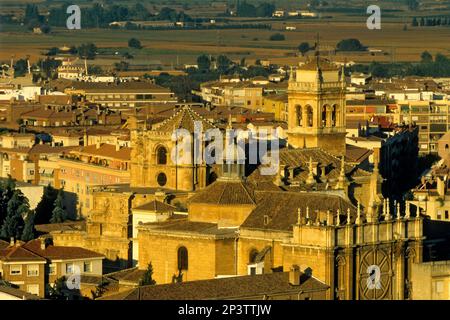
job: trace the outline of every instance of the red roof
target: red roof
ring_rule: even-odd
[[[35,239],[24,244],[23,247],[39,256],[52,260],[53,259],[62,259],[60,260],[91,258],[103,258],[104,256],[96,252],[79,247],[71,247],[59,246],[47,245],[43,251],[41,248],[41,239]]]

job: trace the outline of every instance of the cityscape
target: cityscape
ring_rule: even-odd
[[[214,0],[74,0],[0,0],[0,300],[264,300],[263,304],[223,305],[222,315],[270,316],[271,300],[450,300],[450,27],[450,0],[384,0],[369,2],[361,0]],[[214,317],[214,308],[183,304],[176,314]]]

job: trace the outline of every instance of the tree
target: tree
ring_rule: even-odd
[[[357,39],[352,38],[350,39],[346,39],[342,40],[337,44],[336,49],[339,51],[365,51],[366,49],[366,47],[362,45],[360,41]]]
[[[28,64],[26,59],[18,59],[14,65],[14,74],[17,78],[17,76],[22,76],[26,74],[28,70]]]
[[[139,286],[151,285],[155,285],[156,283],[157,282],[153,279],[152,278],[153,272],[153,268],[151,262],[148,265],[146,270],[141,279],[139,283]]]
[[[428,51],[424,51],[423,53],[422,51],[421,58],[421,62],[424,63],[428,63],[433,61],[433,57],[432,56]]]
[[[283,41],[285,40],[285,36],[283,34],[279,33],[274,33],[276,34],[272,34],[269,39],[271,41]]]
[[[63,202],[64,198],[64,192],[61,188],[58,192],[54,205],[55,206],[52,212],[52,216],[50,220],[51,223],[59,223],[64,222],[67,218],[67,214],[64,208]]]
[[[207,71],[209,70],[211,65],[211,61],[209,57],[207,55],[203,54],[197,58],[197,61],[198,69],[202,71]]]
[[[66,283],[67,280],[65,276],[63,276],[57,279],[56,279],[53,286],[49,286],[49,298],[53,300],[68,300],[68,296],[64,292],[68,290]]]
[[[11,198],[8,202],[7,207],[7,215],[2,226],[0,234],[1,234],[1,237],[8,239],[12,237],[16,239],[20,239],[24,228],[24,221],[23,217],[28,214],[29,210],[29,205],[28,200],[19,189],[15,189]]]
[[[229,58],[224,55],[219,55],[217,59],[217,67],[219,72],[221,73],[225,73],[230,67],[232,62]]]
[[[304,56],[305,52],[306,53],[311,49],[309,43],[307,42],[302,42],[298,47],[299,52]]]
[[[21,240],[27,242],[34,239],[35,237],[35,222],[34,224],[35,216],[35,212],[33,211],[29,211],[25,219],[25,223],[22,235]]]
[[[133,48],[140,49],[142,48],[141,43],[138,39],[134,38],[132,38],[128,40],[128,47]]]
[[[58,190],[49,185],[44,188],[42,197],[35,210],[35,224],[46,224],[50,223],[50,220],[52,216],[52,212],[55,207],[55,202],[58,192]]]
[[[416,0],[406,0],[406,4],[407,4],[409,10],[414,11],[416,11],[417,10],[419,6],[419,2]]]
[[[127,71],[129,67],[129,63],[128,63],[124,61],[120,61],[119,63],[115,63],[115,70],[118,71]]]
[[[80,58],[93,59],[94,59],[97,53],[97,47],[92,43],[84,43],[86,44],[81,44],[77,49],[78,54]]]

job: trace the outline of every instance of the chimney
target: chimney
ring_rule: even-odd
[[[300,284],[300,269],[298,265],[293,265],[290,270],[289,275],[289,284],[295,286],[301,285]]]
[[[40,238],[40,248],[41,250],[45,250],[46,248],[46,239],[44,238]]]

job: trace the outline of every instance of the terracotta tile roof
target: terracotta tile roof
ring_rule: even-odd
[[[304,218],[306,215],[306,210],[308,206],[310,217],[314,222],[317,217],[318,211],[320,221],[326,220],[326,210],[328,210],[335,215],[338,209],[345,217],[349,208],[352,216],[356,215],[356,209],[349,201],[344,199],[340,196],[328,193],[310,192],[267,192],[259,191],[257,195],[258,206],[252,211],[241,226],[241,228],[254,229],[263,229],[283,231],[292,231],[292,226],[298,222],[298,209],[300,208]],[[268,222],[265,217],[268,217]]]
[[[138,285],[143,276],[146,271],[147,270],[140,270],[136,267],[134,268],[133,268],[122,270],[104,275],[107,279],[110,279],[121,282],[126,282]]]
[[[41,248],[41,239],[36,239],[31,241],[30,241],[23,245],[23,248],[41,257],[48,259],[64,259],[62,260],[71,259],[96,258],[103,258],[104,256],[96,252],[79,247],[71,247],[59,246],[47,245],[44,251]]]
[[[362,162],[370,156],[373,152],[373,150],[369,150],[369,149],[356,146],[352,145],[347,145],[346,148],[346,152],[345,159],[348,161],[355,163],[360,163]]]
[[[84,221],[70,221],[72,222],[54,223],[35,225],[36,232],[37,231],[41,233],[49,233],[55,231],[85,231],[86,229],[86,222]]]
[[[162,202],[160,201],[154,200],[152,201],[144,204],[134,208],[134,210],[140,210],[158,212],[172,212],[176,210],[176,207],[173,206]]]
[[[9,245],[9,243],[0,239],[0,250],[7,248]]]
[[[11,286],[0,283],[0,292],[9,295],[13,296],[20,299],[29,300],[40,300],[42,299],[37,296]]]
[[[45,259],[29,250],[18,244],[15,244],[17,245],[7,247],[6,249],[0,250],[0,260],[7,261],[46,261]]]
[[[122,147],[116,152],[116,146],[111,144],[102,143],[98,149],[96,145],[91,145],[87,146],[75,147],[71,153],[77,154],[90,155],[106,158],[118,159],[126,161],[129,161],[131,156],[131,147]]]
[[[300,285],[296,286],[289,283],[289,272],[275,272],[266,274],[258,275],[240,276],[206,280],[192,281],[170,284],[145,286],[105,297],[101,300],[172,300],[235,299],[250,297],[259,297],[262,299],[264,295],[287,293],[293,294],[301,291],[305,292],[312,291],[325,291],[330,287],[313,277],[308,277],[302,273],[300,276]]]
[[[203,203],[208,204],[231,205],[255,205],[254,192],[254,187],[252,184],[239,180],[230,180],[218,179],[213,183],[197,193],[189,199],[189,203]]]
[[[196,112],[188,105],[184,105],[178,109],[174,115],[164,121],[159,123],[154,126],[153,130],[158,131],[170,132],[171,133],[176,129],[185,129],[190,132],[194,132],[194,122],[199,120],[202,124],[202,130],[212,129],[216,127],[210,122],[205,119]]]
[[[73,103],[75,99],[71,98],[73,97],[69,95],[39,95],[38,98],[39,103],[44,104],[57,104],[64,105]]]
[[[294,177],[289,180],[292,183],[305,184],[309,174],[309,162],[311,157],[312,162],[317,164],[322,167],[326,166],[325,174],[326,180],[321,182],[322,178],[317,178],[317,184],[324,183],[328,183],[333,184],[339,177],[341,169],[341,159],[319,148],[312,148],[290,149],[285,148],[280,150],[279,157],[280,165],[286,166],[286,169],[294,168]],[[253,184],[262,183],[268,183],[274,180],[274,175],[261,175],[259,170],[254,170],[247,179]],[[354,177],[364,175],[366,175],[364,171],[358,169],[353,165],[346,164],[345,165],[345,172],[347,177]]]
[[[147,223],[141,224],[139,228],[144,228],[147,232],[158,233],[160,232],[165,233],[169,232],[174,233],[185,233],[202,235],[207,236],[214,236],[225,237],[234,236],[236,229],[232,228],[219,228],[217,224],[213,223],[190,221],[186,218],[182,219],[169,219],[165,221],[152,223]]]
[[[74,81],[70,83],[71,88],[79,90],[84,90],[88,93],[101,93],[105,92],[118,93],[127,92],[131,93],[136,92],[155,92],[170,93],[170,89],[162,87],[158,85],[148,82],[141,82],[137,81],[129,82],[112,83],[94,82],[80,82]]]

